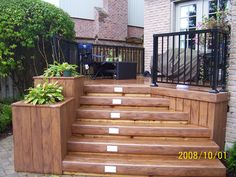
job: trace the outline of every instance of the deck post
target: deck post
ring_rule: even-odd
[[[153,38],[153,54],[152,63],[151,70],[152,82],[151,86],[154,87],[158,87],[157,80],[157,70],[158,60],[157,62],[158,58],[158,37],[154,35]]]

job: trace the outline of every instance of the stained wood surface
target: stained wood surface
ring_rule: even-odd
[[[168,107],[169,105],[169,101],[168,99],[158,98],[147,98],[141,97],[143,98],[129,97],[115,97],[93,96],[83,96],[81,97],[80,98],[80,103],[86,105],[113,105],[132,106],[138,106],[151,107],[155,106],[164,107]],[[114,104],[113,101],[115,99],[121,100],[121,103],[119,104]]]
[[[77,118],[82,118],[87,119],[85,118],[94,119],[111,119],[111,114],[114,113],[119,113],[121,117],[116,120],[143,120],[170,121],[187,121],[189,118],[189,114],[184,112],[180,112],[160,111],[149,111],[135,110],[135,108],[131,109],[133,110],[113,109],[105,108],[107,109],[100,109],[91,107],[89,108],[81,108],[77,110]]]
[[[175,157],[156,157],[152,158],[148,157],[132,156],[127,155],[119,156],[106,155],[106,156],[101,155],[87,154],[82,154],[78,155],[69,155],[64,159],[63,164],[63,169],[68,172],[73,171],[78,171],[82,173],[92,173],[105,174],[104,170],[105,166],[116,166],[116,173],[109,173],[114,175],[118,174],[135,175],[147,175],[154,176],[152,175],[165,176],[173,176],[171,177],[180,176],[187,176],[204,177],[208,176],[215,177],[220,177],[225,175],[226,170],[219,160],[179,160]]]
[[[62,174],[62,169],[61,162],[67,152],[67,142],[71,135],[71,125],[74,120],[75,116],[74,99],[70,98],[63,102],[56,105],[46,106],[34,106],[20,102],[12,104],[13,110],[13,124],[14,146],[15,171],[42,173],[49,173]],[[68,109],[70,108],[74,110]]]
[[[116,137],[104,138],[84,138],[72,137],[68,142],[68,150],[71,152],[80,152],[101,153],[105,153],[109,152],[106,147],[111,146],[117,148],[117,151],[113,151],[112,153],[117,154],[117,153],[126,154],[133,154],[162,155],[174,155],[178,156],[179,152],[211,152],[216,153],[220,148],[214,142],[210,140],[205,141],[181,140],[183,141],[177,140],[155,140],[151,141],[147,139],[148,140],[128,139],[116,139]]]
[[[47,78],[40,76],[36,77],[34,77],[34,85],[36,86],[37,84],[47,82],[45,81],[52,82],[56,82],[63,87],[63,95],[68,98],[73,97],[75,100],[76,107],[79,107],[80,104],[79,99],[84,93],[84,80],[85,80],[84,76],[74,77],[57,77]]]
[[[102,123],[96,122],[98,123],[83,122],[79,122],[74,124],[73,123],[72,130],[73,133],[82,134],[105,135],[109,135],[109,128],[118,128],[120,132],[116,135],[143,136],[151,136],[155,137],[156,136],[177,137],[210,137],[210,130],[207,128],[189,125],[169,124],[163,125],[163,124],[158,126],[156,125],[146,125],[144,126],[132,124],[124,124],[119,123],[115,124]]]

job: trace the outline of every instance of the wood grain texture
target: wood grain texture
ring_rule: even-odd
[[[41,76],[37,76],[39,77],[34,77],[34,85],[41,84],[45,82],[46,80],[50,82],[56,82],[63,87],[63,95],[68,98],[72,97],[76,99],[75,100],[76,107],[79,107],[80,103],[79,104],[80,100],[79,98],[84,94],[84,80],[85,80],[84,76],[74,77],[59,77],[45,78]]]
[[[36,106],[25,104],[22,102],[15,103],[12,105],[13,109],[13,123],[14,147],[15,169],[16,171],[42,173],[47,173],[62,174],[62,160],[67,152],[67,148],[66,144],[71,135],[71,125],[75,118],[75,103],[73,97],[58,104],[47,106]]]
[[[129,155],[116,156],[112,155],[105,155],[83,154],[77,155],[68,155],[63,162],[63,167],[64,171],[71,172],[78,171],[82,173],[112,174],[114,177],[118,174],[131,175],[168,176],[175,177],[180,176],[209,177],[220,177],[225,176],[226,170],[219,160],[177,160],[176,156],[172,157],[144,157],[140,158],[140,155],[133,156]],[[116,166],[116,173],[105,173],[104,166]]]

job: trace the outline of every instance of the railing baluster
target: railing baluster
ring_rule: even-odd
[[[192,83],[192,72],[193,68],[192,63],[193,65],[192,61],[193,63],[193,38],[190,38],[190,45],[191,43],[190,48],[191,46],[190,51],[190,79],[189,82],[191,86]]]
[[[168,80],[169,76],[168,78],[169,72],[169,36],[167,36],[167,71],[166,78],[166,82],[168,82]]]
[[[180,47],[181,49],[180,43],[181,35],[178,35],[178,41],[179,39],[178,44],[178,84],[180,81],[180,77],[179,79],[180,75]]]
[[[164,59],[163,61],[164,53],[164,37],[162,37],[162,48],[161,53],[162,51],[161,56],[161,82],[163,82],[163,65]]]
[[[204,59],[203,63],[204,71],[203,75],[204,73],[203,78],[203,85],[205,85],[205,83],[206,79],[211,79],[209,75],[209,73],[213,72],[211,71],[209,71],[209,67],[205,64],[209,63],[207,64],[211,65],[211,58],[210,61],[206,61],[210,59],[209,58],[208,59],[206,54],[207,46],[207,33],[204,33]],[[210,34],[212,33],[208,33],[208,35]],[[210,57],[213,58],[213,56]],[[206,76],[207,78],[205,78]],[[211,67],[210,68],[211,70]],[[206,72],[208,73],[205,73]]]
[[[201,63],[200,58],[200,52],[199,54],[200,50],[200,38],[198,33],[197,35],[197,72],[196,83],[197,81],[196,85],[199,85],[199,81],[200,79],[199,75],[200,71],[200,61]]]
[[[173,50],[172,57],[172,83],[174,83],[174,76],[173,78],[174,72],[174,68],[175,54],[175,35],[173,35],[173,44],[172,45],[173,49],[171,50]]]
[[[187,47],[187,34],[185,34],[185,39],[184,44],[185,42],[184,47],[184,85],[186,82],[186,65],[187,57],[186,59],[187,55],[186,57]]]

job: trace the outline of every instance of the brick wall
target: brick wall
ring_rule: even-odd
[[[231,26],[232,30],[231,35],[230,59],[229,64],[229,70],[228,85],[228,89],[230,93],[230,99],[229,103],[230,109],[228,115],[227,121],[226,140],[226,147],[231,146],[233,142],[236,142],[236,0],[232,0],[232,22]]]
[[[123,40],[125,40],[127,36],[128,26],[128,0],[119,0],[121,1],[113,0],[103,0],[107,2],[104,3],[106,12],[107,10],[108,17],[104,19],[104,22],[102,22],[102,21],[98,23],[99,27],[98,32],[98,37],[104,39]]]
[[[76,36],[79,37],[94,38],[95,36],[95,30],[94,32],[95,25],[95,21],[93,20],[80,19],[76,18],[72,18],[72,20],[73,20],[75,24],[75,28]]]
[[[152,46],[153,48],[153,34],[159,33],[170,32],[171,26],[171,5],[170,0],[145,0],[144,15],[144,37],[145,57],[145,70],[150,70],[150,63],[153,51]]]
[[[144,28],[140,27],[128,26],[128,37],[144,38],[143,37],[144,33]]]
[[[95,13],[95,20],[77,19],[73,19],[75,23],[75,27],[76,35],[79,38],[95,38],[96,36],[100,39],[115,40],[121,41],[125,41],[127,37],[136,37],[141,38],[143,35],[143,28],[135,27],[128,27],[128,0],[103,0],[104,6],[105,7],[101,8],[96,8],[94,9]]]

